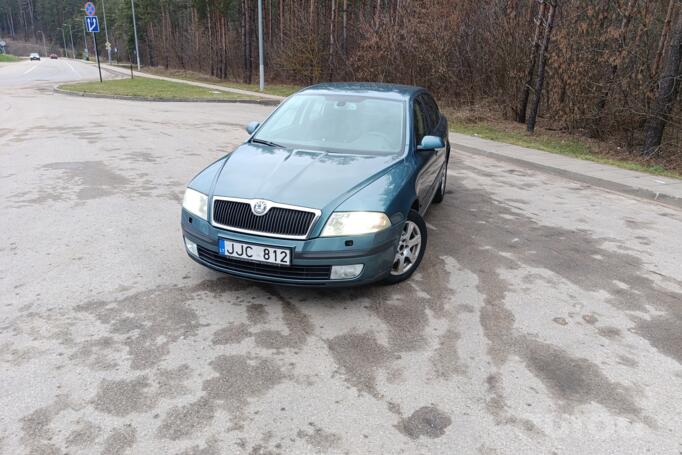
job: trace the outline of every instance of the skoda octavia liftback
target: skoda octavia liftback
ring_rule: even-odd
[[[185,247],[190,257],[204,266],[242,278],[281,284],[316,286],[347,286],[381,281],[396,283],[409,278],[419,266],[427,246],[427,229],[423,217],[432,202],[441,202],[445,195],[449,149],[447,120],[440,113],[432,96],[422,88],[387,84],[351,83],[329,83],[306,88],[288,98],[262,123],[253,122],[246,127],[250,138],[235,150],[207,167],[190,182],[184,196],[181,221]]]

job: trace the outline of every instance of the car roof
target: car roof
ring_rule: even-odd
[[[426,90],[420,87],[405,85],[385,83],[361,82],[336,82],[332,83],[322,83],[307,87],[297,93],[315,94],[330,93],[344,95],[367,95],[380,98],[393,99],[409,99]]]

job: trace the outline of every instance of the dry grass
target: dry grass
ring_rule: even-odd
[[[444,111],[449,120],[450,130],[457,132],[477,136],[483,138],[570,156],[632,170],[676,178],[682,178],[682,162],[681,158],[643,157],[634,150],[629,150],[614,143],[592,139],[578,133],[574,134],[543,128],[542,121],[533,134],[527,133],[525,125],[495,117],[493,107],[483,105],[456,109],[445,108]]]

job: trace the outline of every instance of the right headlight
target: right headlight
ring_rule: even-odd
[[[189,212],[207,221],[207,216],[208,196],[191,188],[187,188],[184,195],[183,202],[183,208]]]
[[[330,217],[325,226],[321,234],[322,237],[357,235],[367,234],[380,231],[392,225],[389,219],[383,212],[334,212]]]

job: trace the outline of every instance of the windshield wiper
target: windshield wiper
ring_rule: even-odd
[[[266,145],[275,148],[284,148],[282,145],[269,141],[261,139],[255,138],[254,138],[250,140],[252,141],[250,142],[255,143]]]

